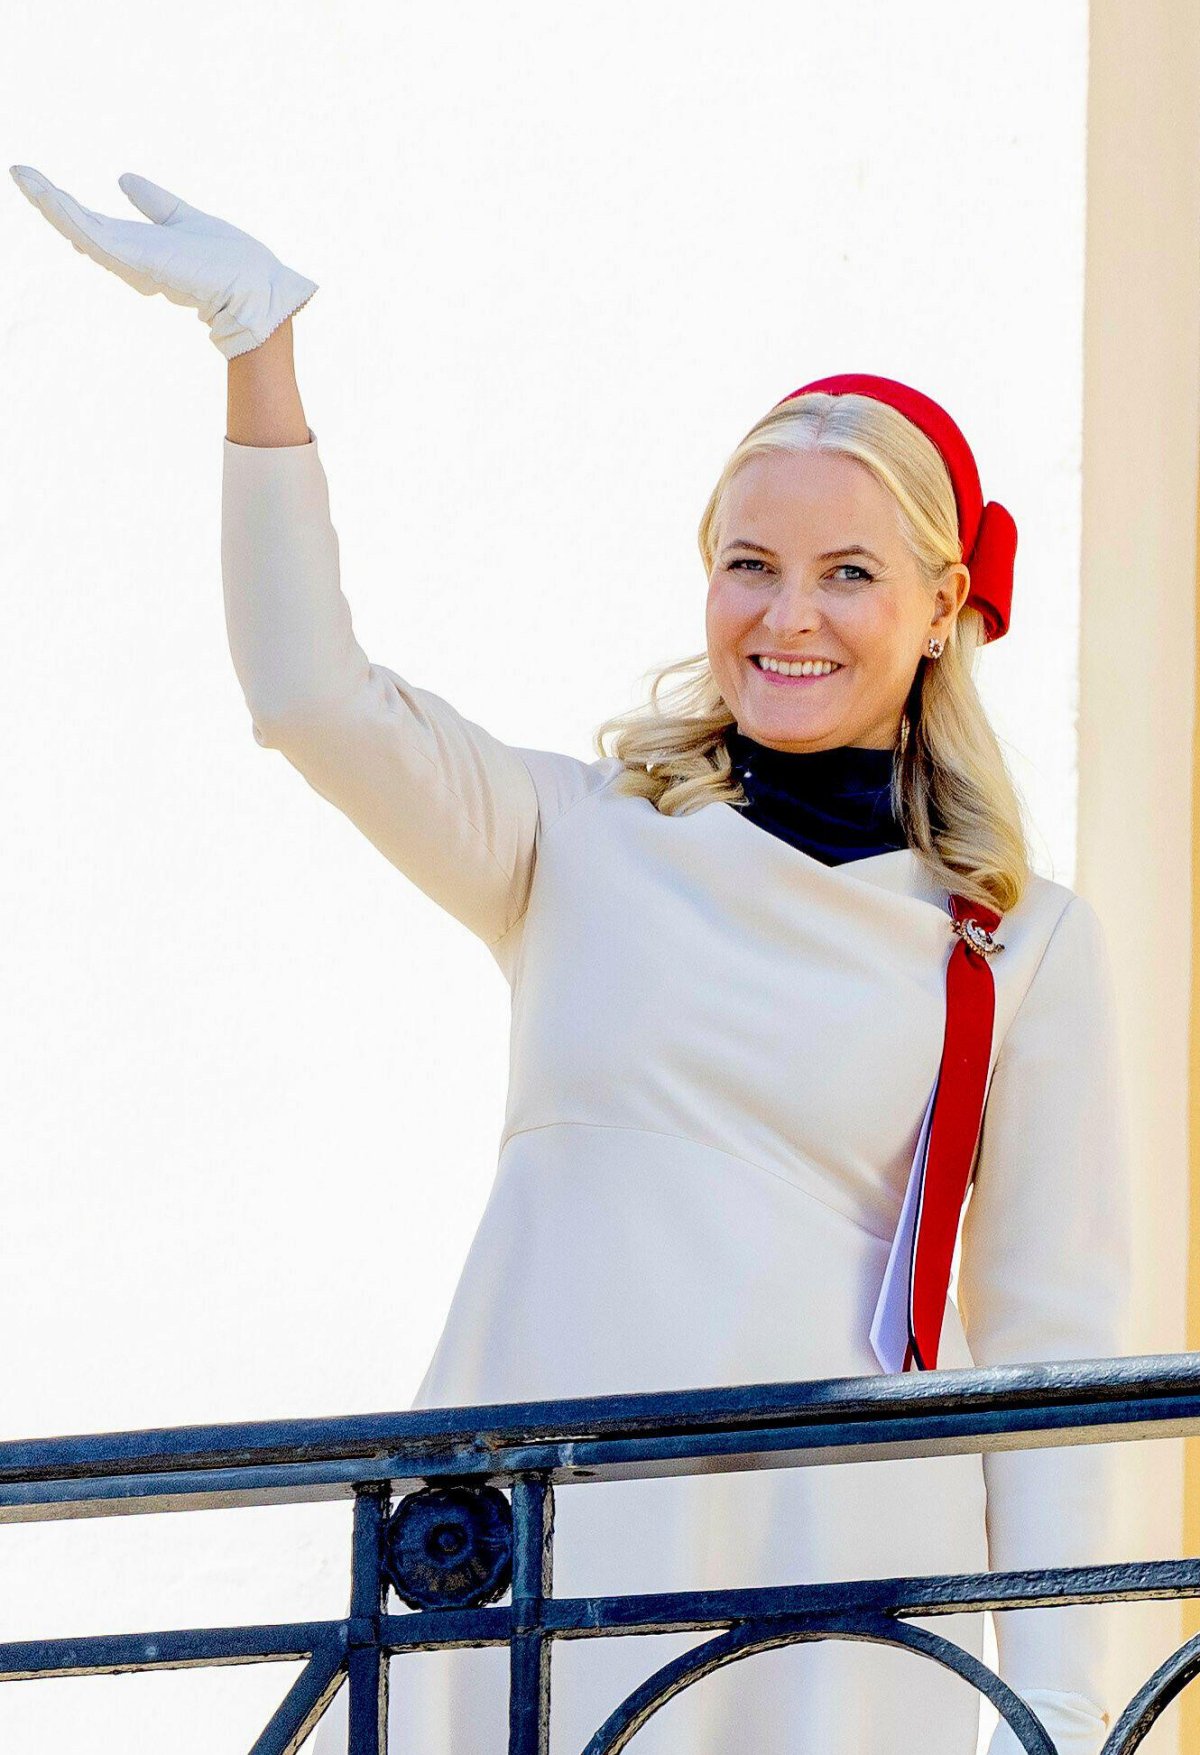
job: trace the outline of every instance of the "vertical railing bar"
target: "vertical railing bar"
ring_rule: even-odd
[[[349,1686],[347,1755],[388,1755],[388,1659],[381,1646],[381,1622],[385,1584],[382,1568],[383,1535],[390,1501],[390,1489],[373,1482],[355,1489],[352,1543],[351,1606],[347,1668]]]
[[[344,1676],[343,1651],[340,1644],[330,1644],[314,1652],[250,1750],[249,1755],[295,1755],[340,1687]]]
[[[549,1755],[551,1641],[543,1628],[543,1604],[552,1591],[554,1502],[553,1486],[544,1475],[518,1477],[512,1485],[513,1537],[513,1567],[510,1621],[510,1679],[508,1755]]]

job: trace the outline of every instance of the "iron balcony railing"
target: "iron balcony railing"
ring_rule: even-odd
[[[600,1481],[1190,1435],[1200,1430],[1200,1356],[1181,1354],[853,1378],[78,1437],[0,1443],[0,1521],[14,1522],[353,1498],[349,1612],[342,1620],[0,1643],[0,1681],[306,1659],[303,1669],[254,1744],[250,1755],[294,1755],[343,1683],[348,1687],[349,1755],[387,1755],[388,1659],[416,1650],[501,1644],[510,1647],[508,1755],[549,1755],[551,1645],[555,1639],[712,1630],[713,1636],[663,1665],[611,1711],[582,1755],[615,1755],[666,1700],[721,1666],[777,1645],[816,1639],[861,1639],[904,1647],[951,1668],[988,1698],[1030,1755],[1055,1755],[1053,1743],[1031,1709],[986,1666],[958,1645],[908,1621],[939,1614],[1200,1595],[1200,1561],[1190,1560],[574,1599],[552,1595],[554,1489]],[[1128,1755],[1200,1667],[1200,1635],[1180,1646],[1142,1685],[1109,1732],[1103,1755]],[[389,1613],[391,1592],[406,1608]]]

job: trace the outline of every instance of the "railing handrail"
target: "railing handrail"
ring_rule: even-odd
[[[0,1442],[0,1522],[348,1498],[357,1486],[384,1481],[403,1493],[438,1475],[503,1485],[534,1470],[556,1485],[586,1478],[620,1479],[1200,1434],[1200,1354],[1179,1353],[782,1382],[381,1413],[195,1426]]]

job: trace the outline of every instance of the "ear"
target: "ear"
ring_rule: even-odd
[[[932,637],[946,639],[959,612],[969,596],[970,584],[969,570],[964,563],[957,563],[948,567],[942,576],[937,587],[934,605],[935,614],[930,624],[929,632]]]

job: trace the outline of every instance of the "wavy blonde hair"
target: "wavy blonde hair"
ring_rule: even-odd
[[[975,657],[985,642],[982,616],[966,598],[939,659],[921,659],[901,717],[892,773],[892,800],[910,846],[939,886],[1004,912],[1016,906],[1031,876],[1023,808],[974,682]],[[705,509],[697,534],[706,576],[711,578],[723,501],[736,473],[750,457],[774,451],[831,450],[862,462],[893,497],[902,535],[932,596],[948,568],[963,559],[953,487],[941,454],[925,433],[892,406],[864,395],[809,392],[777,405],[753,426],[728,458]],[[723,734],[736,721],[716,682],[705,650],[652,672],[647,705],[605,720],[593,734],[596,752],[623,762],[614,790],[647,798],[664,814],[684,814],[718,801],[745,805],[747,796],[733,774]]]

